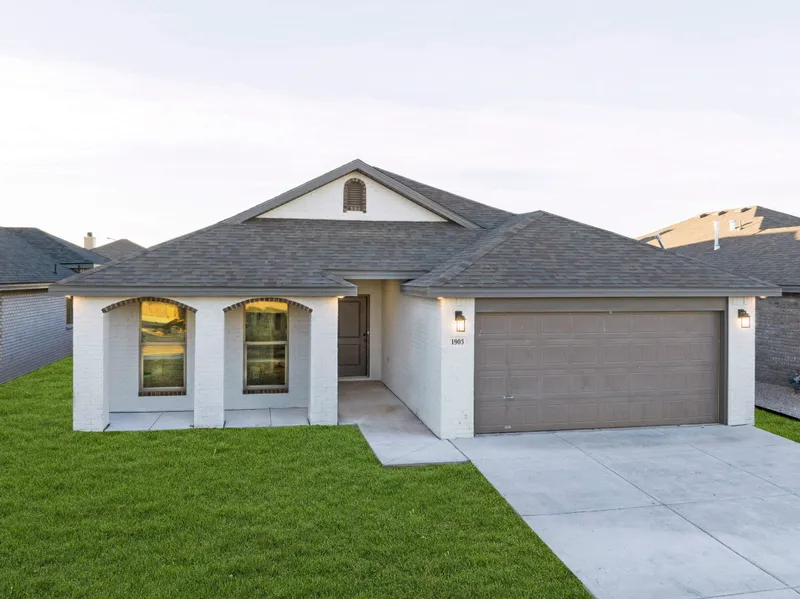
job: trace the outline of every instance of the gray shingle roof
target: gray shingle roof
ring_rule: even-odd
[[[585,290],[678,289],[705,289],[716,288],[763,289],[771,286],[763,282],[744,278],[683,256],[647,246],[629,238],[545,212],[535,212],[516,216],[478,240],[446,263],[406,285],[407,289],[431,288],[433,294],[443,294],[460,289],[473,290],[520,289],[552,290],[577,289]]]
[[[343,278],[357,279],[360,272],[393,273],[411,280],[403,289],[421,295],[468,295],[485,298],[495,293],[543,294],[616,292],[622,295],[641,295],[660,290],[664,294],[730,295],[731,291],[766,294],[778,291],[767,284],[726,272],[689,258],[646,246],[634,240],[544,212],[513,215],[364,164],[372,175],[392,182],[407,194],[430,194],[424,200],[434,203],[441,214],[458,214],[457,222],[396,222],[253,218],[276,203],[271,201],[215,225],[125,257],[59,283],[71,293],[101,293],[112,288],[119,292],[158,288],[176,290],[190,294],[222,294],[231,290],[300,289],[332,294],[353,289]],[[276,198],[281,202],[341,172],[352,172],[353,162]]]
[[[104,265],[92,272],[73,277],[68,283],[96,286],[162,286],[271,288],[278,287],[341,287],[341,282],[325,273],[329,270],[427,271],[448,257],[450,253],[470,243],[483,233],[483,229],[468,229],[452,223],[388,222],[287,219],[253,219],[243,224],[221,223],[204,230],[141,252],[137,255]]]
[[[94,248],[93,252],[102,256],[110,260],[115,260],[144,249],[144,247],[127,239],[120,239]]]
[[[50,283],[68,277],[75,273],[64,265],[78,265],[86,267],[105,262],[105,258],[83,249],[75,245],[35,228],[16,228],[0,227],[0,284]]]
[[[800,217],[794,216],[759,206],[753,206],[706,213],[640,237],[643,242],[658,246],[655,236],[659,232],[665,246],[683,255],[691,256],[714,266],[788,287],[800,287]],[[713,221],[720,221],[720,250],[713,250]],[[736,228],[730,231],[729,220],[734,220]]]

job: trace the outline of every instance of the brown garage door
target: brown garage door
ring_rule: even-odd
[[[477,315],[475,431],[480,433],[662,425],[718,422],[719,413],[720,314],[716,312],[632,312],[626,313],[489,313]]]

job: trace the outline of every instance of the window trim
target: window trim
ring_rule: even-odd
[[[350,177],[345,183],[343,187],[343,213],[352,212],[358,212],[367,213],[367,191],[365,182],[361,179],[357,177]],[[361,191],[360,205],[356,207],[349,207],[347,201],[347,196],[348,186],[352,183],[358,184]]]
[[[259,303],[258,301],[253,301],[242,306],[242,331],[243,353],[242,359],[243,371],[243,394],[271,393],[279,393],[288,392],[289,385],[290,367],[289,351],[291,338],[290,313],[290,305],[284,301],[274,301],[271,303],[284,303],[286,306],[286,318],[287,322],[286,341],[248,342],[246,330],[247,322],[247,305]],[[248,385],[247,374],[247,350],[249,345],[257,346],[282,345],[285,347],[285,380],[284,384],[274,385]]]
[[[147,300],[138,302],[138,326],[137,330],[139,354],[139,375],[138,379],[139,393],[139,397],[154,396],[182,396],[186,395],[187,389],[187,373],[188,351],[189,332],[188,319],[188,312],[186,308],[167,302]],[[168,346],[182,345],[184,350],[183,355],[183,386],[175,387],[144,387],[143,383],[144,367],[144,355],[143,348],[146,346],[159,346],[157,345]],[[184,318],[186,325],[186,330],[183,343],[169,342],[144,342],[142,339],[142,317],[143,307],[145,303],[163,303],[169,305],[175,306],[180,310],[184,310]]]

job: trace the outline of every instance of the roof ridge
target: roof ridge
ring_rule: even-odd
[[[701,264],[709,268],[729,274],[732,274],[743,279],[747,279],[755,282],[769,286],[774,286],[774,284],[752,277],[733,272],[716,266],[704,261],[679,253],[671,249],[656,247],[633,238],[599,227],[585,223],[579,223],[583,226],[602,232],[609,234],[627,242],[633,243],[640,247],[645,247],[658,252],[667,252],[671,255],[681,259]],[[558,219],[570,222],[577,222],[562,216],[543,211],[543,213]]]
[[[441,264],[442,272],[436,276],[436,285],[444,285],[450,281],[490,252],[496,249],[524,230],[543,215],[544,211],[535,211],[533,212],[513,215],[499,226],[489,230],[481,237],[449,259]],[[498,237],[487,242],[487,237],[491,237],[494,232]],[[410,281],[408,285],[414,285],[414,281]],[[437,269],[433,269],[429,275]]]

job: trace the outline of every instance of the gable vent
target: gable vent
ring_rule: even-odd
[[[364,182],[357,178],[351,178],[344,184],[343,205],[343,212],[354,211],[366,212],[366,187]]]

